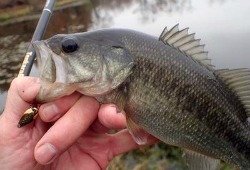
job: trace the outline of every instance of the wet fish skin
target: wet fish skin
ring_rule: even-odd
[[[176,49],[160,41],[156,38],[136,31],[115,29],[108,29],[98,31],[79,34],[65,35],[60,35],[45,41],[42,46],[37,43],[36,50],[41,52],[42,49],[46,49],[45,55],[51,57],[57,55],[65,65],[63,73],[59,73],[56,69],[49,71],[41,69],[41,77],[44,83],[37,98],[44,101],[53,100],[64,95],[72,93],[75,90],[87,95],[94,96],[102,102],[114,103],[126,112],[126,117],[130,119],[144,130],[168,144],[177,146],[228,162],[237,166],[242,169],[248,169],[250,166],[250,128],[247,120],[246,111],[236,95],[227,86],[214,72]],[[79,49],[75,52],[68,54],[61,52],[61,40],[66,37],[74,37],[79,44]],[[53,67],[57,67],[55,60],[43,59],[43,62],[48,61]],[[56,93],[50,94],[55,88],[58,89]],[[55,86],[55,81],[63,84]],[[44,77],[45,73],[51,72],[51,77],[48,73]],[[71,90],[64,90],[72,86]],[[58,79],[58,77],[64,77],[64,79]]]
[[[38,57],[38,67],[40,70],[40,76],[43,84],[37,98],[38,101],[49,101],[71,93],[76,90],[77,90],[86,95],[97,96],[108,92],[116,87],[126,79],[132,66],[133,66],[132,58],[127,55],[127,51],[119,47],[122,45],[115,41],[110,40],[106,37],[104,37],[99,41],[97,36],[92,38],[88,37],[89,33],[86,33],[83,39],[79,38],[80,34],[76,34],[68,37],[73,37],[78,43],[80,47],[77,51],[71,54],[68,54],[61,52],[61,41],[68,35],[57,35],[45,41],[35,42],[34,46],[37,52]],[[119,57],[115,56],[119,53]],[[105,55],[105,60],[102,59]],[[49,50],[47,46],[49,46]]]

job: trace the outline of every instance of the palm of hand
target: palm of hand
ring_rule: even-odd
[[[119,142],[111,135],[101,134],[97,134],[93,132],[88,132],[88,134],[86,134],[79,138],[76,143],[75,143],[57,159],[50,165],[53,169],[92,169],[92,170],[99,169],[104,169],[112,159],[114,156],[118,154],[117,151],[121,149],[119,144],[115,142]],[[125,131],[119,133],[119,136],[126,135]],[[130,138],[130,136],[126,137]],[[136,147],[136,145],[133,146]]]
[[[33,155],[34,155],[33,151],[37,143],[45,131],[45,124],[39,120],[33,128],[27,126],[26,129],[22,129],[23,133],[13,133],[6,131],[4,131],[8,133],[6,140],[12,142],[8,144],[9,151],[16,155],[21,157],[23,161],[15,157],[12,160],[11,158],[9,163],[18,162],[16,164],[24,169],[34,169],[36,166],[36,169],[93,169],[91,170],[100,169],[104,169],[112,159],[116,155],[126,151],[138,147],[131,139],[131,137],[128,133],[126,129],[119,132],[114,135],[111,134],[97,133],[92,130],[89,130],[83,135],[71,146],[50,164],[43,166],[37,163]],[[23,163],[26,166],[22,166]],[[121,141],[119,140],[124,139]]]

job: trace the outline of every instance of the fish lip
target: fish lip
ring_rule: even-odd
[[[48,45],[46,41],[36,41],[32,43],[37,55],[37,59],[38,67],[40,73],[40,77],[51,83],[56,83],[54,82],[67,84],[67,71],[66,67],[67,67],[64,61],[60,55],[60,54],[55,53],[52,48]],[[51,67],[54,68],[52,72],[47,73],[45,69],[44,71],[43,68],[48,67],[48,63],[51,64]]]
[[[45,42],[43,41],[32,41],[31,43],[34,48],[36,52],[36,53],[41,54],[39,53],[41,48],[41,47],[45,45],[46,46]]]
[[[31,43],[35,51],[36,55],[37,62],[39,71],[41,74],[42,62],[42,57],[48,57],[47,55],[43,55],[41,54],[43,50],[43,46],[45,46],[45,43],[42,41],[35,41],[31,42]]]
[[[32,44],[32,45],[36,53],[36,57],[37,59],[41,59],[41,57],[48,57],[49,53],[47,52],[46,54],[48,55],[43,55],[40,53],[45,52],[44,50],[44,46],[46,48],[47,47],[48,48],[46,44],[44,43],[46,42],[40,41],[35,41],[30,43]],[[40,64],[42,63],[37,63]]]
[[[38,69],[40,74],[40,78],[43,79],[44,79],[49,82],[52,83],[55,81],[55,77],[52,76],[54,75],[49,75],[51,76],[50,79],[46,78],[45,78],[41,75],[43,75],[43,69],[46,64],[46,60],[49,58],[51,58],[51,55],[50,50],[48,46],[45,41],[35,41],[31,42],[31,43],[36,53],[36,57],[38,66]],[[55,64],[53,60],[50,60],[53,62],[51,63],[54,67],[55,65]]]

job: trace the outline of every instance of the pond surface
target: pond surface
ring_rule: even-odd
[[[180,22],[180,28],[190,27],[189,32],[196,32],[196,38],[201,38],[203,43],[207,45],[205,48],[209,53],[210,58],[212,58],[212,63],[218,68],[233,68],[246,67],[250,68],[250,21],[249,17],[250,1],[246,0],[239,0],[235,1],[231,0],[160,0],[156,1],[150,0],[95,0],[89,1],[85,0],[75,4],[70,7],[55,11],[47,30],[45,37],[47,38],[58,33],[68,33],[92,30],[111,27],[132,29],[147,33],[158,37],[165,26],[171,27]],[[6,25],[0,25],[0,111],[4,108],[6,92],[12,79],[16,76],[22,63],[23,57],[37,23],[37,17],[31,17],[15,23]],[[35,66],[32,70],[32,75],[36,75],[37,73]]]

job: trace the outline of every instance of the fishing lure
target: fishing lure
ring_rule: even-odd
[[[32,105],[31,105],[29,109],[26,110],[21,118],[18,123],[17,127],[20,128],[30,123],[35,119],[36,119],[38,111],[38,108],[36,106]]]

